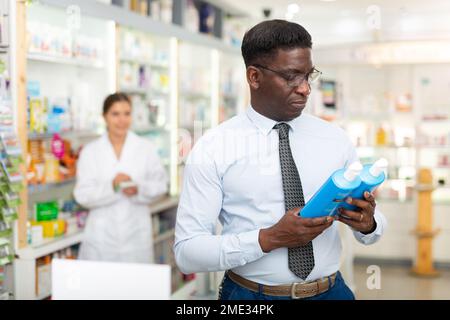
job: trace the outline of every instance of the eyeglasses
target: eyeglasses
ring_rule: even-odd
[[[308,85],[310,85],[319,79],[319,78],[322,73],[322,72],[313,67],[313,70],[306,74],[298,73],[287,73],[275,70],[273,70],[267,67],[258,64],[254,64],[253,66],[259,68],[267,70],[272,72],[276,74],[286,80],[288,86],[293,88],[296,87],[300,86],[303,82],[303,81],[307,81]]]

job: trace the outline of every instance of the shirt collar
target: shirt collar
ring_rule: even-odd
[[[268,135],[273,128],[277,123],[282,123],[271,119],[259,113],[251,106],[250,105],[248,109],[247,107],[247,115],[251,122],[255,124],[255,125],[264,135]],[[290,121],[282,121],[290,126],[291,130],[295,131],[297,123],[298,124],[299,117],[296,118]]]

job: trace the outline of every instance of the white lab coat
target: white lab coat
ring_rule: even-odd
[[[149,204],[154,198],[167,192],[167,175],[151,142],[132,133],[128,132],[119,161],[116,156],[107,134],[85,146],[81,152],[77,165],[77,180],[74,192],[75,200],[90,211],[85,230],[85,235],[80,249],[79,258],[86,260],[115,261],[153,263],[153,248],[151,219]],[[130,176],[132,180],[138,184],[138,194],[130,198],[119,192],[115,192],[113,188],[113,180],[118,173],[124,173]]]

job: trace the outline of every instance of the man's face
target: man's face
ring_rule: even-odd
[[[291,83],[298,83],[299,75],[304,76],[308,75],[313,69],[313,65],[311,55],[311,49],[307,48],[296,48],[287,50],[279,49],[275,58],[258,68],[262,74],[257,92],[261,99],[265,115],[277,121],[289,121],[300,116],[306,104],[309,95],[311,91],[310,87],[306,79],[294,87]],[[297,81],[290,81],[287,79],[295,79],[297,75]]]

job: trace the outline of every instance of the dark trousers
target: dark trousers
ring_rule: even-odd
[[[225,274],[219,292],[219,300],[291,300],[291,297],[283,297],[266,295],[261,292],[254,292],[239,285],[234,282]],[[355,298],[353,293],[345,283],[340,272],[338,272],[336,278],[334,285],[325,292],[321,294],[308,298],[300,299],[303,300],[354,300]]]

